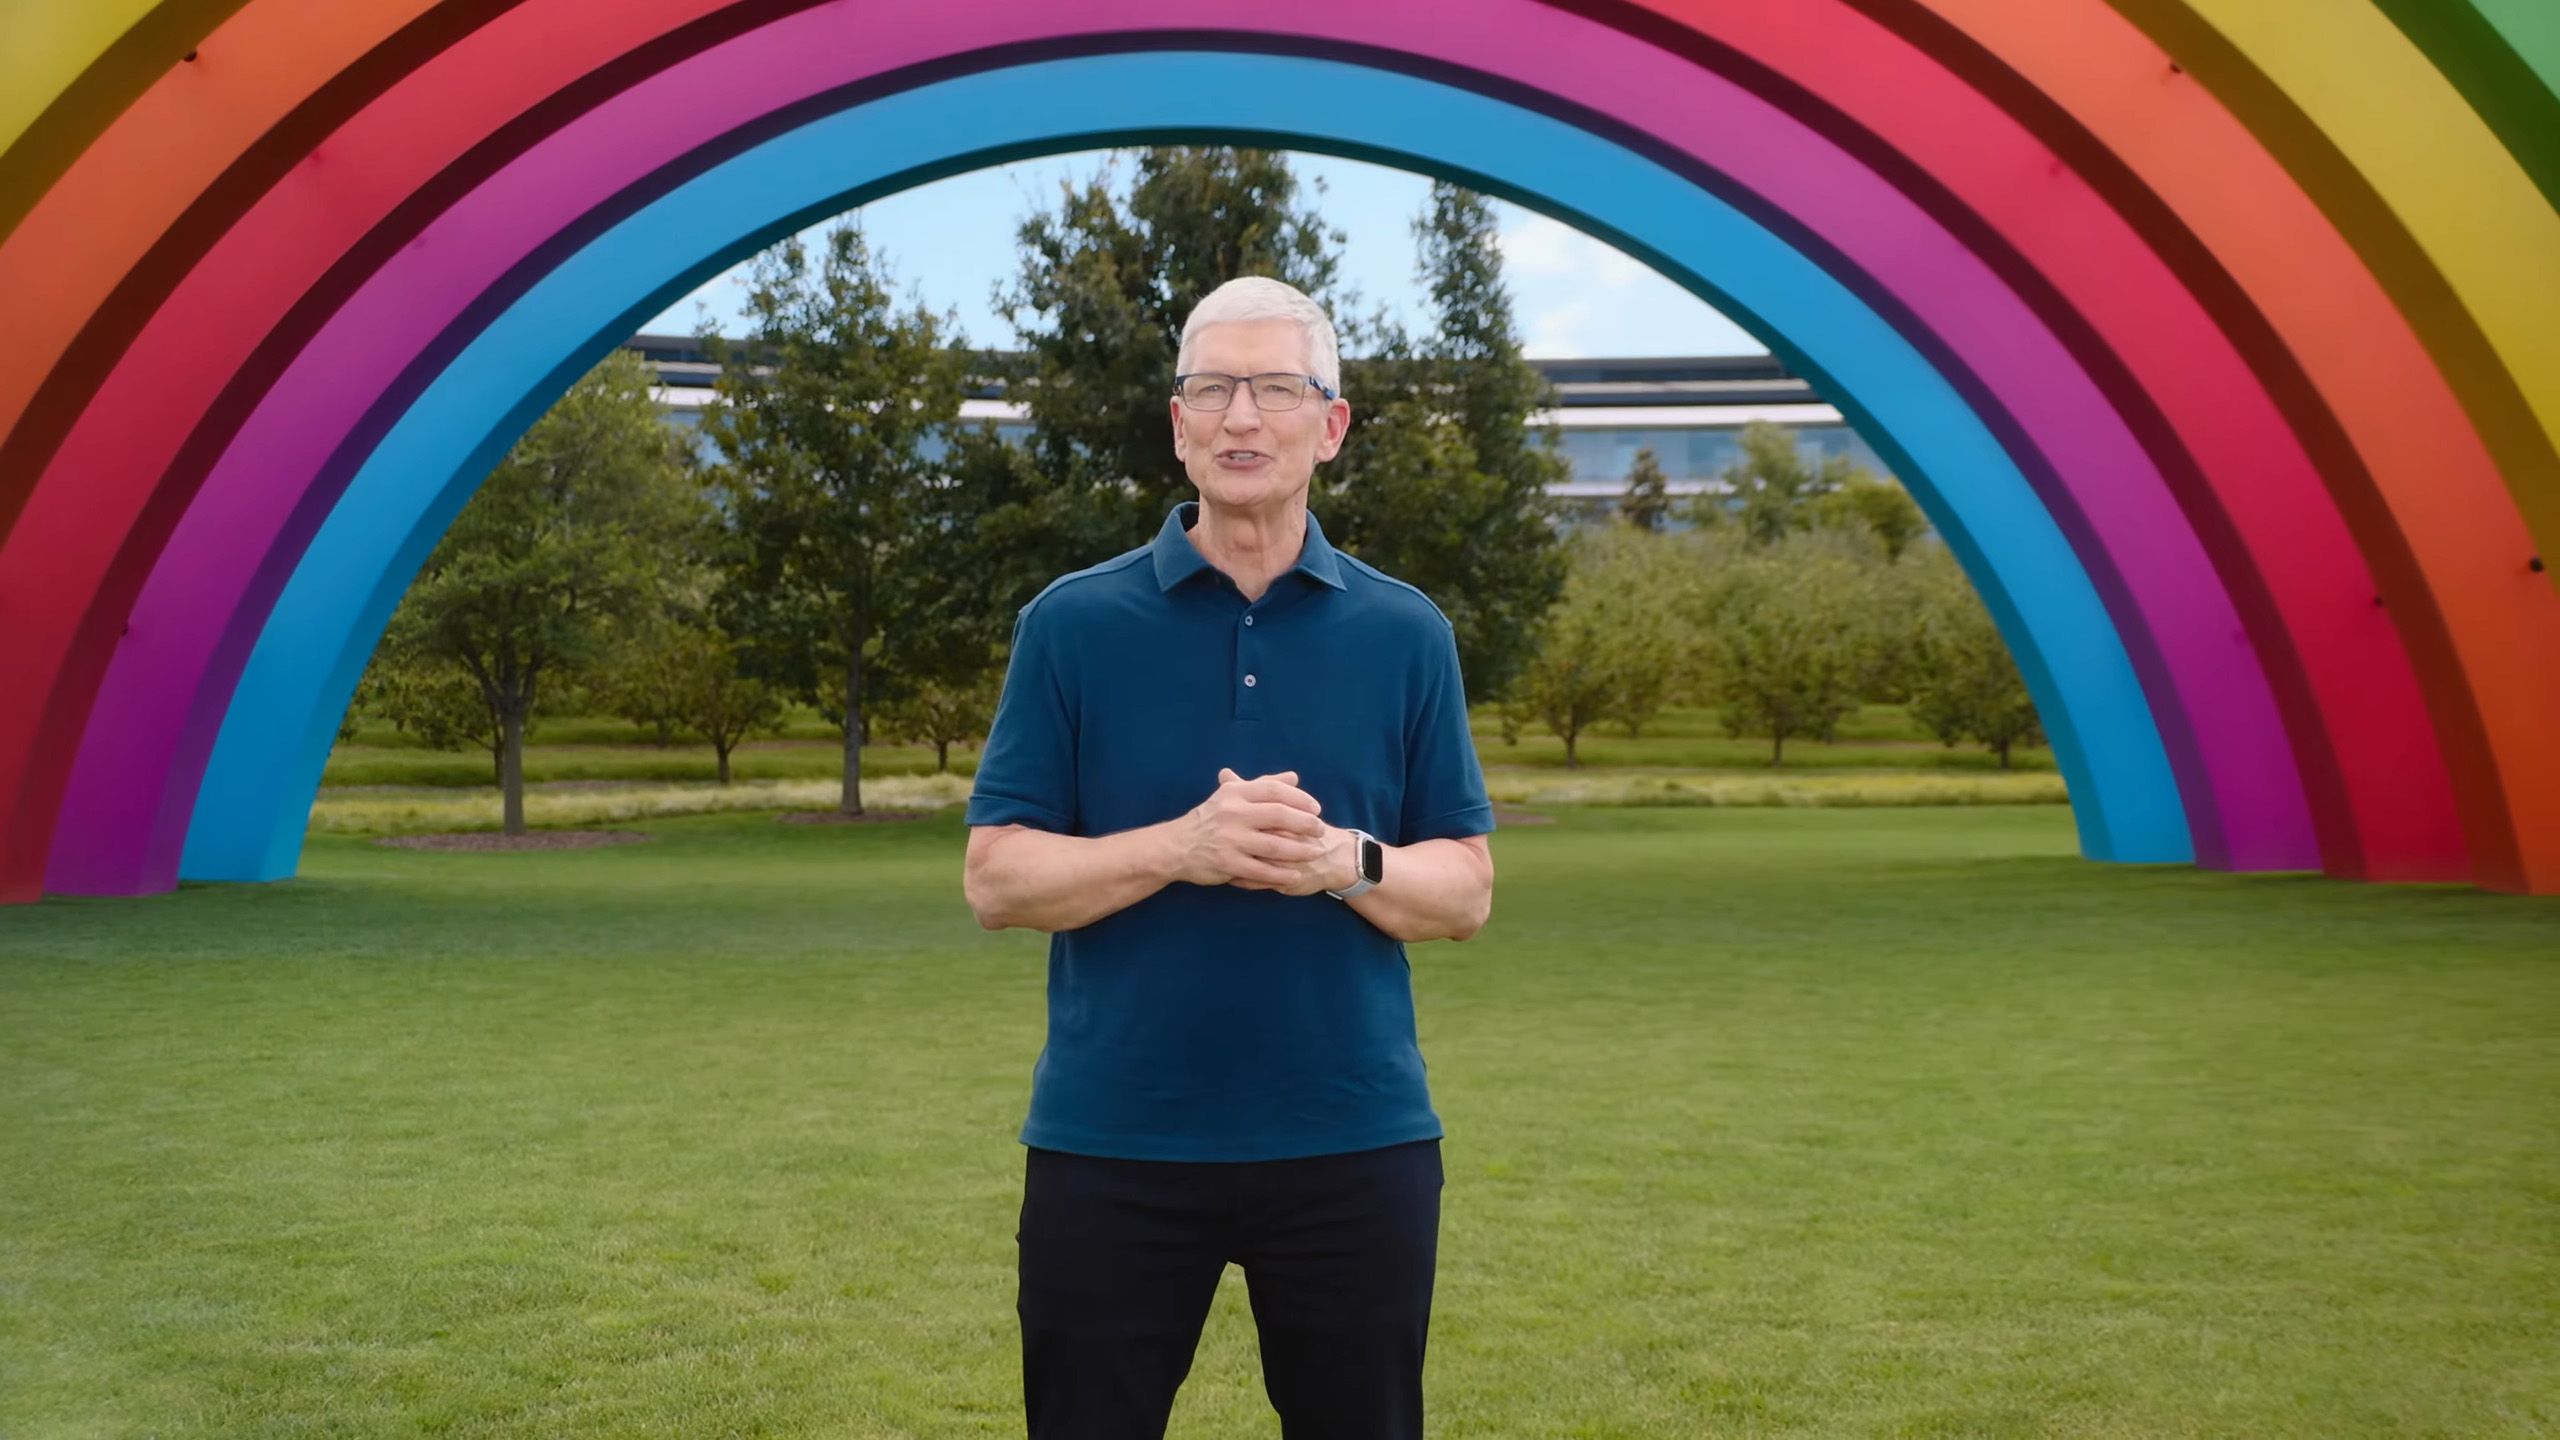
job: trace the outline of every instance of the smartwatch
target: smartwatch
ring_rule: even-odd
[[[1341,890],[1326,890],[1325,894],[1346,901],[1362,894],[1375,887],[1383,877],[1383,847],[1374,837],[1363,831],[1352,829],[1348,833],[1352,836],[1355,847],[1357,878],[1351,886]]]

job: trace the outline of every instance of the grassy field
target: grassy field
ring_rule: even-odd
[[[1477,941],[1414,947],[1415,985],[1450,1170],[1429,1388],[1436,1436],[2530,1436],[2560,1430],[2560,907],[2466,891],[2096,866],[2072,859],[2066,808],[1908,810],[1591,808],[1501,832],[1496,916]],[[297,881],[0,910],[0,1436],[1000,1436],[1020,1434],[1011,1268],[1021,1157],[1014,1139],[1041,1030],[1042,937],[977,930],[957,894],[962,829],[949,811],[910,825],[810,828],[739,814],[651,822],[652,844],[579,853],[421,854],[318,835]],[[1179,1437],[1271,1437],[1239,1277],[1231,1272],[1172,1429]]]

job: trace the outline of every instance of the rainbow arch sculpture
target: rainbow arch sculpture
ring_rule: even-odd
[[[2542,560],[2560,544],[2560,28],[2534,0],[1412,0],[1300,0],[1281,27],[1168,28],[1157,6],[896,0],[26,0],[0,21],[0,292],[16,325],[0,360],[0,902],[290,876],[330,735],[395,600],[493,458],[598,354],[704,276],[830,210],[1003,158],[1154,139],[1217,139],[1348,153],[1467,180],[1606,236],[1723,306],[1837,399],[1908,480],[1985,594],[2036,690],[2090,857],[2560,892],[2560,586]]]

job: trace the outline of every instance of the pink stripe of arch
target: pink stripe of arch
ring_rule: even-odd
[[[979,5],[958,16],[915,16],[896,30],[828,8],[782,22],[647,83],[564,132],[465,206],[513,204],[522,220],[508,252],[445,253],[429,238],[406,252],[305,351],[219,463],[145,588],[133,629],[153,642],[118,655],[83,747],[57,851],[54,889],[166,889],[220,706],[263,613],[318,516],[295,517],[299,487],[402,362],[508,262],[574,214],[689,144],[799,93],[850,81],[844,26],[858,29],[864,69],[883,69],[1008,38],[1045,38],[1057,32],[1054,14]],[[2171,676],[2230,849],[2207,863],[2309,865],[2309,824],[2270,693],[2242,643],[2236,613],[2147,457],[2076,363],[1975,258],[1876,179],[1762,102],[1644,45],[1550,9],[1522,6],[1514,22],[1453,26],[1410,11],[1384,17],[1351,5],[1302,6],[1292,31],[1388,45],[1484,69],[1679,140],[1863,263],[1974,367],[2064,473],[2084,534],[2107,539],[2120,600],[2128,590],[2156,638],[2155,663]],[[1109,29],[1110,15],[1094,6],[1078,16],[1079,28]]]

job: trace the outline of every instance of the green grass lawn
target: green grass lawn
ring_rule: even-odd
[[[1436,1436],[2527,1436],[2560,1425],[2560,905],[2470,892],[2089,865],[2074,858],[2064,806],[1913,810],[1572,809],[1499,833],[1495,919],[1476,942],[1415,946],[1412,959],[1449,1173],[1429,1388]],[[654,844],[580,853],[430,855],[317,836],[297,881],[0,911],[0,1436],[1018,1436],[1012,1262],[1022,1154],[1014,1139],[1040,1037],[1043,937],[978,931],[958,897],[959,817],[904,825],[808,829],[741,814],[653,822]],[[1180,1437],[1275,1437],[1233,1273],[1173,1423]]]

